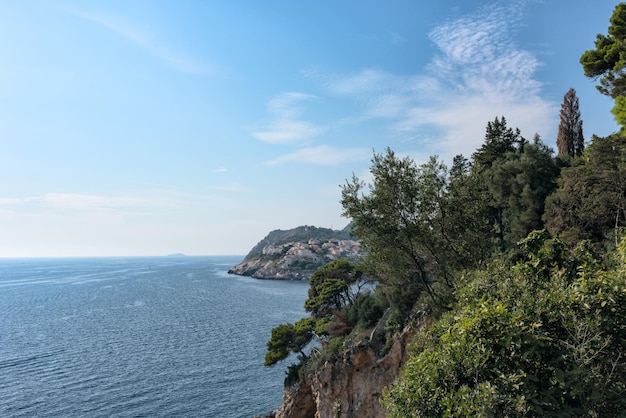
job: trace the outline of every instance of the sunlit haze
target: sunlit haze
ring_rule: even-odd
[[[616,1],[599,0],[425,1],[134,1],[0,1],[0,257],[151,255],[182,253],[190,255],[245,254],[270,231],[305,225],[341,229],[349,222],[341,216],[340,187],[353,173],[365,179],[372,155],[389,147],[420,162],[437,153],[448,164],[456,153],[468,157],[483,142],[486,123],[501,115],[528,140],[537,134],[554,149],[563,95],[573,86],[579,96],[585,139],[618,130],[610,112],[613,101],[597,92],[594,81],[586,79],[578,59],[585,50],[594,48],[595,34],[606,33]]]

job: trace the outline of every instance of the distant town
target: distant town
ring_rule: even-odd
[[[364,253],[358,241],[352,240],[330,240],[322,242],[318,239],[311,239],[306,242],[301,241],[276,245],[267,244],[262,250],[262,254],[266,256],[282,256],[281,265],[286,268],[290,267],[295,263],[306,261],[317,263],[322,263],[342,258],[355,260],[363,257]]]
[[[229,273],[263,279],[307,280],[316,269],[327,263],[337,259],[346,259],[352,261],[357,261],[364,258],[366,254],[358,240],[342,238],[329,238],[309,237],[302,239],[302,234],[336,233],[340,236],[339,231],[325,230],[306,226],[287,231],[274,231],[254,248],[244,261],[230,269]]]

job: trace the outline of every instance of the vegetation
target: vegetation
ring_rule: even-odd
[[[610,22],[607,35],[597,34],[594,50],[587,50],[581,57],[580,61],[583,67],[585,76],[599,80],[600,84],[596,87],[599,91],[615,100],[615,105],[612,111],[618,124],[622,126],[626,125],[626,74],[624,70],[626,63],[626,3],[621,3],[616,6]]]
[[[564,168],[558,181],[558,189],[547,198],[544,218],[548,229],[554,236],[558,235],[571,246],[583,239],[589,239],[595,242],[601,242],[611,236],[616,229],[626,225],[625,199],[626,175],[626,138],[620,133],[604,138],[594,136],[582,160],[575,166]]]
[[[309,359],[305,349],[314,339],[321,343],[326,344],[329,336],[334,337],[341,337],[351,332],[353,328],[359,325],[365,327],[375,324],[382,315],[385,308],[381,302],[369,289],[367,278],[363,276],[363,271],[356,265],[343,259],[330,262],[316,271],[310,278],[309,296],[305,303],[305,309],[311,313],[311,317],[304,318],[294,324],[282,324],[272,329],[272,335],[267,344],[268,351],[265,357],[265,366],[271,366],[282,360],[286,359],[291,353],[296,353],[302,363]]]
[[[579,104],[579,100],[574,89],[572,87],[565,95],[560,114],[560,121],[557,139],[558,156],[562,157],[566,156],[573,157],[581,157],[584,149],[583,123],[580,112]]]
[[[385,393],[385,404],[391,417],[491,416],[496,412],[504,416],[594,416],[599,417],[620,416],[626,408],[626,364],[623,359],[626,342],[626,286],[625,241],[615,257],[615,271],[605,271],[584,242],[570,254],[560,241],[547,239],[547,233],[536,231],[520,244],[525,257],[512,267],[503,260],[495,260],[487,268],[469,274],[458,284],[456,307],[419,337],[399,383]]]
[[[469,159],[457,155],[449,168],[434,156],[422,166],[389,150],[372,156],[372,183],[368,185],[355,176],[342,187],[343,214],[351,220],[352,232],[369,251],[367,259],[358,266],[345,261],[328,264],[312,276],[305,308],[312,315],[292,325],[286,323],[273,329],[265,365],[275,364],[292,353],[300,353],[300,365],[290,367],[290,381],[313,364],[305,349],[316,336],[322,344],[322,356],[330,360],[340,349],[366,328],[385,326],[387,343],[391,334],[414,322],[416,317],[429,317],[416,339],[398,382],[384,392],[383,403],[391,417],[524,416],[561,417],[622,417],[626,408],[626,132],[621,132],[602,138],[594,135],[585,148],[582,133],[582,122],[574,89],[564,96],[557,142],[559,157],[536,136],[529,142],[501,116],[487,124],[484,143]],[[620,123],[626,121],[626,60],[622,51],[626,36],[626,3],[616,6],[607,38],[599,34],[594,51],[586,51],[581,60],[587,76],[601,77],[600,91],[616,99],[615,115]]]

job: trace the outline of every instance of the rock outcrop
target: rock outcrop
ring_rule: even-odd
[[[356,345],[345,351],[340,359],[332,362],[328,361],[317,367],[310,377],[284,389],[281,408],[271,415],[276,418],[382,418],[386,414],[380,403],[382,391],[397,379],[401,369],[407,358],[407,348],[417,332],[415,328],[407,328],[397,336],[389,353],[380,360],[377,356],[375,350],[369,346]]]
[[[309,226],[304,226],[285,231],[279,230],[273,231],[256,245],[245,258],[242,262],[230,269],[228,273],[262,279],[308,280],[313,272],[325,264],[336,259],[345,259],[356,261],[364,257],[365,253],[357,240],[352,239],[346,229],[339,231]]]

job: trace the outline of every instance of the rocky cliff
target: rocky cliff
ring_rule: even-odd
[[[265,418],[377,418],[386,416],[380,401],[383,390],[396,380],[407,358],[407,349],[420,326],[408,327],[394,337],[391,349],[381,358],[380,353],[385,340],[385,325],[388,319],[388,310],[376,327],[357,336],[351,334],[340,348],[315,350],[302,368],[299,379],[284,388],[282,404],[279,409],[265,416]],[[358,242],[348,236],[346,231],[335,231],[306,226],[287,231],[273,231],[253,248],[244,261],[231,269],[229,273],[268,279],[308,279],[313,272],[322,265],[337,258],[356,260],[366,256]]]
[[[406,328],[402,333],[396,336],[391,350],[384,358],[378,359],[375,348],[357,344],[343,352],[340,358],[333,361],[327,361],[320,365],[305,379],[285,388],[280,409],[267,416],[277,418],[381,418],[385,416],[385,411],[379,402],[383,389],[396,380],[407,357],[407,348],[417,332],[416,328]]]
[[[242,262],[230,269],[228,273],[265,279],[308,280],[313,272],[330,261],[341,258],[356,261],[365,255],[358,241],[351,238],[347,228],[343,230],[335,230],[310,226],[303,226],[289,230],[276,230],[271,232],[252,249]]]

